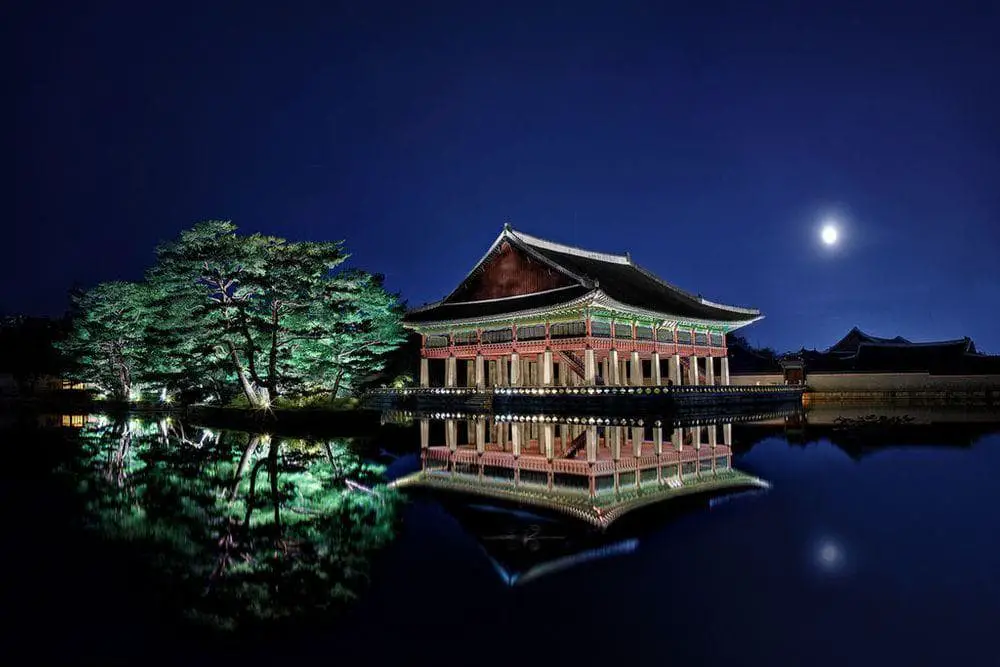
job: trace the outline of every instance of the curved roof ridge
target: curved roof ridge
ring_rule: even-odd
[[[635,263],[630,260],[629,264],[634,268],[663,286],[692,300],[701,304],[738,313],[756,316],[761,314],[759,309],[739,307],[715,302],[705,299],[699,295],[694,294],[674,285],[663,279],[654,273]]]
[[[964,337],[957,339],[936,341],[918,342],[896,342],[892,339],[882,339],[875,342],[863,342],[858,346],[873,347],[923,347],[944,346],[964,344],[968,345],[972,340],[968,337]]]
[[[628,254],[619,255],[588,250],[581,248],[558,243],[532,236],[506,226],[505,231],[527,244],[556,252],[560,252],[605,262],[620,264],[631,264]]]

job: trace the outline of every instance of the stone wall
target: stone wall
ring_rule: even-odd
[[[933,375],[925,373],[806,373],[806,385],[814,392],[887,391],[909,391],[913,392],[926,391],[979,391],[993,389],[1000,389],[1000,375]]]
[[[748,386],[757,385],[784,385],[784,378],[782,373],[770,373],[768,374],[731,374],[730,381],[732,385]]]

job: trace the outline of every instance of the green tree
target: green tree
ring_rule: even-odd
[[[91,290],[74,295],[72,304],[73,318],[72,330],[66,339],[58,343],[58,348],[74,363],[74,370],[79,379],[93,383],[117,400],[130,400],[143,381],[151,352],[147,329],[153,313],[153,302],[147,284],[130,282],[106,282],[98,285]]]
[[[158,299],[157,337],[169,352],[161,355],[163,376],[185,376],[193,382],[193,369],[215,368],[215,378],[231,379],[253,407],[267,407],[278,397],[339,391],[359,377],[378,371],[386,354],[405,340],[401,324],[402,308],[397,297],[385,291],[380,278],[358,270],[334,272],[348,257],[341,242],[294,242],[262,234],[238,235],[236,226],[227,221],[208,221],[182,233],[176,240],[158,247],[156,264],[147,277]]]

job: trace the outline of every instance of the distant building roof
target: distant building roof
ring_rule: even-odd
[[[848,352],[853,353],[857,352],[859,346],[864,343],[884,343],[907,344],[911,342],[900,336],[889,338],[876,337],[866,333],[855,326],[840,340],[828,349],[829,352]]]
[[[630,256],[590,251],[545,240],[519,232],[506,225],[483,257],[455,290],[443,300],[408,312],[405,320],[410,323],[425,323],[519,314],[542,309],[592,304],[643,311],[663,318],[708,321],[741,326],[761,318],[759,310],[715,303],[671,285],[633,262]]]
[[[858,372],[920,372],[943,373],[973,372],[980,373],[993,366],[995,358],[977,354],[974,342],[968,337],[951,340],[914,343],[901,336],[890,338],[871,336],[855,326],[840,340],[825,352],[803,351],[799,354],[808,371],[815,372],[851,371]]]

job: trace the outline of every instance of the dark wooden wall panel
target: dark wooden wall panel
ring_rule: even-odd
[[[573,280],[564,274],[537,260],[506,242],[497,249],[493,257],[487,260],[477,273],[469,277],[447,301],[452,302],[459,302],[483,300],[525,295],[575,284]]]

